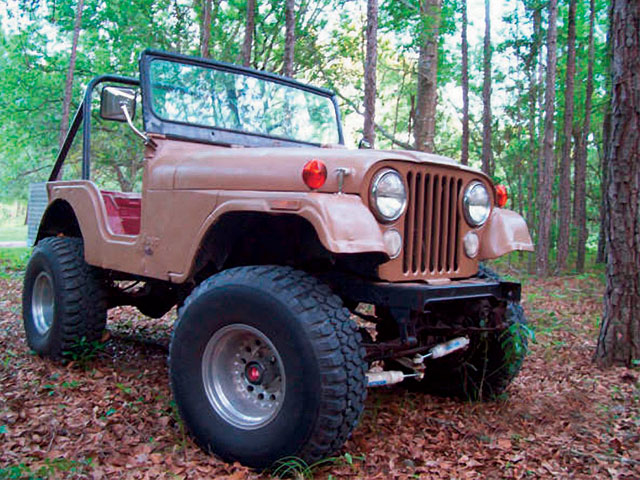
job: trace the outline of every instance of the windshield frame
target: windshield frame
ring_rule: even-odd
[[[334,106],[338,132],[339,144],[344,146],[344,139],[340,112],[336,96],[332,91],[302,83],[282,76],[249,68],[208,59],[148,49],[141,54],[139,65],[142,95],[142,105],[144,128],[146,132],[160,134],[172,138],[222,145],[239,145],[251,147],[300,146],[321,146],[321,144],[302,141],[289,138],[190,123],[165,119],[157,114],[153,109],[150,68],[151,64],[154,60],[160,60],[213,69],[255,77],[263,80],[280,84],[305,91],[328,98]]]

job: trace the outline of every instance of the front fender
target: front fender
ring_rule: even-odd
[[[257,212],[277,215],[281,214],[296,215],[308,221],[314,229],[322,245],[330,252],[337,254],[372,253],[382,253],[387,254],[380,226],[370,211],[364,204],[358,195],[342,194],[279,192],[219,191],[216,207],[202,223],[198,232],[193,238],[190,249],[185,251],[187,261],[192,261],[211,227],[227,213],[240,212]],[[192,264],[181,271],[174,271],[169,274],[174,282],[179,283],[186,280],[193,268]]]
[[[252,211],[276,214],[294,214],[306,219],[314,228],[322,245],[330,252],[338,254],[376,252],[386,253],[380,226],[370,211],[363,203],[359,196],[342,194],[306,193],[266,192],[256,193],[220,192],[219,204],[203,226],[203,233],[224,214],[236,211]]]
[[[498,208],[494,208],[489,220],[483,229],[480,246],[479,259],[482,260],[498,258],[512,251],[534,251],[534,246],[525,221],[519,214],[513,211]]]

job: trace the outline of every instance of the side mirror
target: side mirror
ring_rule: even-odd
[[[358,148],[361,149],[371,149],[372,147],[370,143],[364,138],[363,138],[359,141]]]
[[[100,114],[102,119],[123,122],[127,122],[127,117],[121,108],[125,106],[131,119],[135,117],[136,101],[136,95],[133,89],[110,86],[107,86],[102,89],[101,95]]]

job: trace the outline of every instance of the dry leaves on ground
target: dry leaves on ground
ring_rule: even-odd
[[[623,479],[640,478],[640,372],[622,368],[600,371],[591,363],[601,311],[602,288],[594,275],[530,280],[524,287],[523,304],[538,336],[521,374],[501,401],[475,404],[407,392],[402,386],[370,390],[364,417],[340,456],[313,471],[316,478],[606,478]],[[25,478],[32,477],[118,479],[267,478],[238,465],[228,465],[200,451],[186,434],[178,418],[168,387],[166,358],[173,313],[160,320],[147,320],[130,308],[114,309],[109,318],[110,335],[95,358],[81,358],[64,367],[30,354],[23,337],[20,312],[21,278],[14,276],[0,280],[0,478]]]

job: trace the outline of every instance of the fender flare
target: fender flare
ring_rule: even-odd
[[[336,254],[377,253],[387,254],[380,225],[358,195],[316,193],[254,192],[219,192],[220,196],[217,206],[202,224],[191,247],[188,257],[193,261],[208,232],[225,214],[239,212],[256,212],[270,214],[286,214],[298,216],[308,221],[314,229],[321,244],[330,252]],[[182,273],[170,272],[171,280],[178,283],[185,281],[192,272],[194,267],[193,263]]]
[[[479,260],[492,259],[497,258],[513,251],[534,251],[534,246],[528,228],[524,219],[517,213],[513,211],[499,208],[494,208],[488,221],[483,230],[480,246]]]

